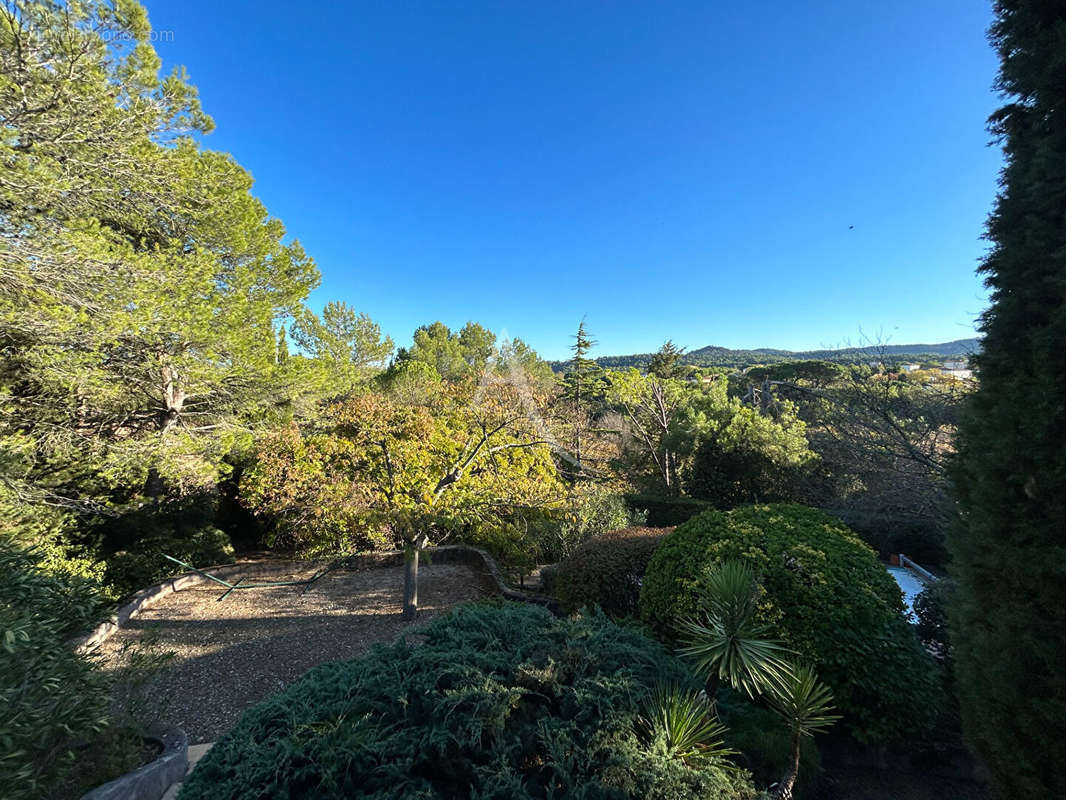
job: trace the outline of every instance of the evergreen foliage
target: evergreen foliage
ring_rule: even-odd
[[[96,583],[90,579],[47,570],[38,554],[20,549],[0,540],[0,733],[0,785],[11,800],[57,796],[75,764],[75,751],[92,741],[108,724],[108,701],[106,684],[87,659],[74,653],[66,640],[87,629],[103,615],[106,605]]]
[[[1007,101],[990,119],[991,130],[1001,141],[1006,159],[999,196],[986,228],[992,247],[980,269],[991,292],[991,306],[982,316],[983,348],[976,361],[980,384],[961,425],[954,477],[961,519],[950,538],[951,572],[958,585],[950,621],[964,729],[987,766],[1002,797],[1057,796],[1066,790],[1066,611],[1066,351],[1066,100],[1066,4],[1044,0],[998,0],[991,38],[1002,60],[997,84]]]
[[[146,485],[154,495],[167,483],[181,488],[208,485],[218,478],[225,454],[246,439],[246,426],[263,421],[275,406],[276,322],[295,311],[319,278],[313,264],[251,193],[252,177],[228,155],[202,149],[196,138],[213,127],[182,69],[162,77],[145,9],[136,2],[35,3],[18,0],[0,8],[0,117],[5,125],[0,154],[5,166],[0,178],[0,450],[4,481],[32,501],[57,497],[81,507],[108,502],[131,486]]]
[[[648,366],[649,374],[665,379],[680,377],[688,370],[682,364],[681,360],[684,354],[684,348],[677,347],[671,340],[667,340],[660,349],[652,357]]]
[[[560,563],[555,578],[555,595],[564,611],[570,612],[586,607],[598,606],[609,614],[616,616],[636,615],[638,608],[641,582],[649,561],[662,538],[671,530],[667,528],[631,528],[610,532],[585,542],[567,559]]]
[[[247,712],[238,725],[211,749],[182,788],[180,800],[296,797],[345,798],[578,798],[596,799],[701,797],[710,800],[745,800],[755,795],[746,775],[713,758],[687,757],[711,742],[701,733],[681,751],[663,748],[665,736],[651,735],[640,724],[660,683],[693,688],[685,670],[655,643],[598,615],[558,620],[540,608],[512,605],[469,605],[431,622],[422,632],[426,640],[415,647],[405,641],[378,647],[362,659],[319,666],[289,689]]]
[[[734,559],[752,567],[765,593],[759,603],[755,621],[768,625],[801,660],[812,665],[832,689],[847,728],[860,740],[874,742],[903,741],[916,738],[931,725],[939,700],[935,665],[922,649],[904,617],[900,590],[871,550],[837,520],[816,510],[796,505],[772,505],[739,508],[729,512],[705,512],[677,528],[656,550],[645,574],[640,601],[641,617],[669,640],[675,637],[677,620],[698,615],[709,592],[708,584],[720,562]]]
[[[631,494],[626,496],[626,501],[631,508],[646,513],[647,523],[650,527],[665,528],[680,525],[698,514],[715,508],[713,503],[688,497],[671,497],[653,494]]]

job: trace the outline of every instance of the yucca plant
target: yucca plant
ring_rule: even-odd
[[[640,731],[650,749],[668,758],[679,760],[690,766],[713,763],[723,766],[732,766],[728,759],[737,753],[724,745],[725,726],[716,718],[713,709],[705,695],[671,686],[657,688],[646,705],[645,712],[638,720]]]
[[[802,737],[810,737],[827,729],[840,718],[833,710],[831,690],[820,681],[814,671],[808,665],[794,668],[785,682],[766,695],[770,706],[785,722],[791,731],[791,758],[785,775],[778,784],[773,796],[778,800],[791,800],[794,785],[798,775],[800,760],[800,744]]]
[[[791,677],[792,669],[787,658],[790,651],[772,635],[769,627],[755,621],[755,614],[758,597],[758,585],[752,568],[740,562],[726,561],[717,566],[708,576],[706,583],[708,590],[703,599],[708,610],[702,619],[682,619],[678,624],[678,633],[682,646],[678,652],[693,660],[696,671],[705,678],[707,695],[713,701],[719,687],[723,682],[746,693],[750,697],[781,686]]]

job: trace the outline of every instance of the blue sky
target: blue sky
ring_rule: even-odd
[[[803,349],[858,342],[860,331],[895,344],[969,337],[987,298],[974,269],[986,247],[981,238],[1001,159],[983,124],[998,102],[992,88],[997,62],[985,38],[991,8],[973,0],[725,3],[703,2],[313,2],[302,5],[238,0],[146,0],[164,64],[185,64],[217,126],[206,145],[232,153],[256,178],[255,192],[314,257],[323,275],[311,305],[338,298],[373,316],[402,345],[417,325],[439,319],[457,328],[469,319],[525,339],[547,358],[565,357],[572,332],[584,315],[603,355],[655,350],[667,337],[692,349],[706,345]]]

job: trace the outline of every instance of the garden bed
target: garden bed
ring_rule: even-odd
[[[374,643],[391,641],[415,624],[401,621],[403,566],[394,566],[360,570],[334,570],[305,592],[293,586],[236,591],[220,602],[221,587],[206,582],[166,595],[115,631],[96,651],[107,667],[115,668],[148,633],[158,647],[174,652],[174,659],[153,683],[152,692],[163,699],[165,719],[186,731],[190,743],[213,742],[236,722],[244,710],[293,682],[314,665],[363,655]],[[460,603],[498,594],[497,584],[484,571],[462,563],[434,563],[421,567],[419,584],[420,620],[434,616]],[[280,578],[303,579],[315,574],[313,566]]]

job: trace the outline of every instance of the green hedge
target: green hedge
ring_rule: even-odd
[[[669,527],[676,526],[705,511],[716,509],[713,503],[688,497],[675,497],[646,494],[632,494],[625,497],[627,505],[635,512],[647,512],[646,524],[651,527]]]
[[[756,795],[746,775],[713,765],[694,767],[653,753],[638,735],[637,718],[654,685],[661,681],[688,684],[687,672],[657,644],[598,615],[558,620],[542,609],[518,604],[479,604],[462,607],[422,628],[425,640],[415,647],[404,641],[377,647],[361,659],[318,666],[292,687],[248,711],[235,728],[210,750],[184,785],[179,799],[297,798],[508,798],[607,798],[746,800]]]
[[[598,606],[611,615],[635,615],[638,611],[641,582],[648,564],[658,544],[671,529],[655,528],[629,528],[592,539],[580,546],[571,557],[559,564],[554,580],[554,593],[563,611],[572,612],[586,606]]]
[[[932,724],[940,700],[935,664],[919,643],[904,616],[900,590],[871,549],[839,521],[819,511],[800,505],[783,504],[740,508],[729,512],[707,512],[679,527],[657,548],[645,575],[640,602],[642,618],[668,640],[678,619],[699,612],[703,580],[711,566],[726,558],[748,562],[759,575],[765,594],[758,611],[761,620],[771,625],[801,659],[812,664],[832,688],[846,726],[862,742],[912,741]]]

